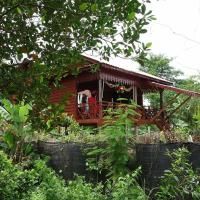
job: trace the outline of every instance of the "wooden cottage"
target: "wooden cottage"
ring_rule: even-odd
[[[135,119],[135,123],[137,126],[145,124],[155,124],[160,130],[169,129],[169,117],[175,112],[193,96],[197,96],[200,97],[200,93],[185,90],[174,87],[172,82],[163,79],[143,72],[135,72],[116,67],[109,64],[103,63],[85,56],[85,63],[81,65],[79,69],[80,71],[79,75],[75,76],[69,76],[62,79],[62,87],[53,89],[50,99],[51,103],[59,103],[67,93],[71,94],[66,105],[66,112],[77,120],[78,123],[82,125],[91,125],[100,126],[103,122],[104,110],[115,107],[120,103],[116,100],[120,98],[124,98],[128,100],[133,100],[137,103],[138,107],[136,110],[140,115]],[[144,106],[144,94],[148,92],[157,92],[160,96],[160,104],[159,108],[153,108],[149,106]],[[185,94],[187,97],[177,108],[170,113],[166,113],[166,109],[173,103],[180,94]],[[174,97],[164,104],[163,101],[163,94],[164,90],[170,90],[177,93]]]

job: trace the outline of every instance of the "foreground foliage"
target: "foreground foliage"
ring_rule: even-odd
[[[60,178],[56,175],[54,171],[47,167],[44,161],[40,160],[34,161],[32,165],[27,169],[23,169],[18,165],[12,164],[11,160],[7,158],[7,155],[0,150],[0,199],[3,200],[45,200],[72,200],[113,200],[128,199],[133,200],[137,199],[139,200],[145,197],[145,193],[139,186],[135,180],[138,174],[137,171],[131,175],[119,178],[115,185],[108,183],[105,189],[106,191],[103,195],[103,188],[101,184],[95,186],[90,183],[86,183],[82,178],[78,177],[74,181],[70,181],[66,183]]]
[[[16,153],[19,149],[19,143],[21,151],[19,153],[24,153],[23,149],[25,142],[30,142],[34,138],[32,137],[31,124],[27,121],[31,107],[25,103],[13,105],[8,101],[4,100],[4,105],[7,111],[0,109],[1,117],[1,122],[7,122],[7,126],[5,126],[3,137],[4,141],[13,153],[9,154],[11,161],[3,151],[0,151],[0,199],[5,200],[10,200],[14,199],[19,200],[69,200],[120,200],[124,199],[131,200],[145,200],[149,199],[144,190],[139,186],[137,180],[139,173],[139,168],[131,173],[128,169],[127,164],[130,158],[129,145],[133,137],[132,123],[136,113],[134,112],[135,104],[128,106],[123,105],[115,110],[111,109],[107,111],[109,115],[106,118],[107,122],[100,131],[100,134],[92,135],[88,131],[85,137],[81,134],[82,130],[71,118],[64,118],[63,124],[71,124],[63,133],[67,132],[70,136],[64,136],[59,139],[69,141],[71,140],[89,142],[93,144],[102,141],[107,146],[94,148],[90,153],[91,156],[101,156],[97,165],[97,170],[106,170],[109,178],[105,184],[98,184],[86,183],[83,178],[79,177],[72,181],[65,182],[51,169],[47,167],[45,161],[31,159],[29,163],[24,165],[23,154],[21,155],[19,160],[15,158]],[[170,170],[166,171],[161,181],[158,191],[155,196],[156,200],[195,199],[200,199],[200,176],[193,170],[191,165],[188,160],[189,152],[185,149],[180,149],[169,154],[172,160],[172,166]],[[55,131],[52,135],[52,138],[55,138],[55,133],[59,133]],[[196,119],[199,120],[199,115],[196,115]],[[13,161],[19,163],[21,164],[13,164]]]
[[[132,131],[133,123],[133,119],[136,114],[134,110],[137,106],[133,103],[130,105],[122,105],[118,108],[114,109],[107,109],[108,114],[105,118],[105,125],[100,129],[101,134],[105,136],[105,141],[104,145],[94,147],[87,155],[99,157],[99,160],[91,160],[97,163],[92,162],[92,166],[97,165],[96,169],[100,171],[105,169],[107,172],[107,176],[113,179],[115,179],[128,173],[127,165],[130,158],[129,146],[130,142],[133,137],[133,129]]]
[[[113,192],[109,195],[110,197],[109,199],[117,200],[121,200],[125,199],[130,200],[147,200],[148,198],[148,197],[145,193],[145,192],[139,185],[136,180],[137,180],[140,171],[140,167],[131,174],[128,174],[123,177],[119,177],[114,184],[112,184],[108,185],[108,188]]]
[[[5,107],[1,107],[0,114],[0,123],[1,127],[0,129],[3,133],[2,135],[4,143],[5,144],[8,151],[14,162],[21,162],[24,155],[25,154],[29,151],[31,147],[30,142],[32,142],[33,137],[34,133],[34,130],[33,130],[30,122],[28,122],[29,113],[32,108],[29,104],[24,104],[23,102],[19,104],[13,104],[9,101],[3,98],[2,102],[4,106]]]
[[[78,178],[77,180],[70,182],[66,185],[64,181],[57,176],[51,169],[46,166],[45,162],[41,160],[37,160],[33,162],[33,166],[28,169],[23,169],[17,165],[13,165],[6,155],[1,151],[0,154],[0,168],[1,172],[0,181],[0,199],[5,200],[21,199],[25,200],[32,199],[58,200],[71,199],[86,199],[91,200],[93,199],[98,200],[103,199],[102,196],[103,196],[100,192],[101,186],[95,188],[90,184],[86,184],[82,179]]]
[[[161,200],[173,200],[178,199],[182,200],[187,199],[191,199],[195,200],[200,199],[200,176],[193,170],[191,165],[188,160],[189,156],[189,152],[187,149],[183,148],[176,151],[175,151],[170,154],[169,155],[172,161],[172,165],[170,170],[166,170],[164,175],[162,178],[160,185],[159,190],[156,195],[156,199]]]

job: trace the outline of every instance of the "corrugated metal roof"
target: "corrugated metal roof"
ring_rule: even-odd
[[[102,67],[108,68],[113,70],[118,71],[122,73],[131,74],[131,75],[147,79],[151,81],[158,82],[160,82],[167,85],[173,85],[173,83],[172,82],[156,76],[140,71],[134,69],[134,68],[130,70],[125,69],[126,66],[122,67],[112,65],[108,62],[104,61],[102,62],[100,59],[94,58],[90,56],[83,56],[90,61],[94,62],[99,63],[103,66]]]

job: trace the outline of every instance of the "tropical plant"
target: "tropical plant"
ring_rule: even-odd
[[[194,115],[193,117],[196,121],[197,119],[197,124],[199,128],[200,126],[200,106],[196,106],[198,107],[195,114]]]
[[[169,154],[170,157],[172,161],[171,167],[170,169],[165,171],[164,175],[161,180],[158,192],[155,194],[157,200],[173,200],[178,199],[182,200],[187,199],[200,199],[200,176],[193,170],[191,165],[188,160],[189,155],[189,151],[185,148],[181,148]]]
[[[34,134],[34,132],[31,127],[31,125],[28,121],[28,116],[31,109],[31,106],[28,104],[24,104],[23,102],[19,104],[13,104],[9,101],[5,99],[2,100],[3,106],[1,109],[0,115],[0,119],[4,125],[5,126],[1,127],[3,136],[3,140],[7,146],[10,151],[11,149],[11,156],[15,162],[20,162],[22,159],[24,152],[30,150],[30,143]]]
[[[107,115],[105,118],[105,125],[101,128],[100,132],[105,136],[105,143],[97,146],[92,149],[88,154],[90,156],[99,157],[96,168],[95,166],[96,159],[90,159],[88,160],[93,169],[95,168],[100,171],[103,169],[107,171],[107,176],[111,177],[116,180],[118,177],[123,176],[128,172],[127,164],[130,158],[129,147],[130,140],[133,138],[134,131],[132,130],[133,126],[133,120],[136,114],[134,110],[136,106],[133,102],[131,105],[123,104],[115,109],[107,109]],[[95,165],[91,165],[92,163]]]
[[[104,195],[103,194],[103,187],[101,184],[97,184],[95,188],[94,185],[90,183],[86,183],[83,178],[84,177],[76,177],[75,181],[69,181],[67,185],[66,192],[66,199],[83,200],[87,199],[88,200],[105,200],[108,198]]]
[[[37,160],[32,162],[28,169],[22,169],[19,165],[13,164],[11,160],[7,158],[6,154],[0,150],[0,199],[3,200],[30,200],[30,199],[34,200],[38,199],[47,200],[61,200],[74,199],[81,200],[79,199],[88,200],[102,200],[107,199],[101,193],[102,185],[97,185],[96,187],[91,184],[87,184],[82,178],[78,177],[73,181],[66,184],[61,178],[59,178],[53,170],[47,167],[45,161]]]
[[[148,198],[144,191],[139,185],[137,181],[140,171],[140,167],[133,172],[133,173],[125,175],[124,177],[119,177],[116,181],[115,183],[111,182],[109,182],[106,189],[107,189],[107,194],[110,200],[121,200],[125,199],[130,200],[147,200]]]

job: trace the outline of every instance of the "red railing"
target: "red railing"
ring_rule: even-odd
[[[81,120],[88,119],[102,119],[106,114],[106,110],[111,109],[113,109],[123,105],[123,106],[127,104],[114,103],[114,102],[101,101],[103,102],[98,102],[91,104],[79,104],[78,106],[77,115],[78,119],[83,119]],[[153,119],[153,118],[159,111],[159,110],[154,108],[148,107],[138,107],[136,110],[136,111],[139,115],[136,117],[138,121],[140,119],[144,120]]]
[[[109,108],[113,109],[122,104],[110,102],[104,101],[101,102],[98,102],[90,104],[80,104],[78,105],[78,109],[77,113],[78,119],[99,119],[104,118],[102,117],[106,115],[106,110],[110,109]]]

